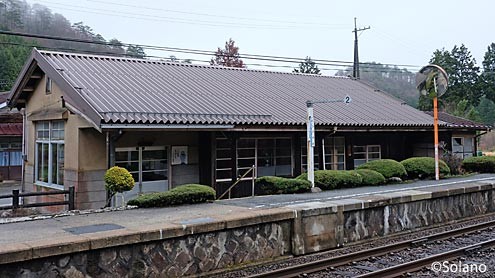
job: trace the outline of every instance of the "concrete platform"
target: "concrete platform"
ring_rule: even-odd
[[[90,264],[92,256],[96,256],[98,273],[128,275],[132,267],[120,268],[125,264],[133,264],[137,262],[146,266],[139,275],[158,272],[166,276],[181,276],[207,272],[237,264],[277,258],[286,255],[299,255],[334,248],[347,243],[415,228],[439,224],[458,219],[495,211],[495,175],[485,174],[462,178],[373,187],[354,188],[317,193],[269,196],[217,201],[213,203],[157,209],[142,209],[70,216],[0,225],[0,275],[13,275],[22,271],[33,271],[31,262],[38,262],[37,274],[41,275],[45,268],[57,268],[60,273],[69,272],[92,276],[94,269]],[[154,258],[162,263],[152,262],[150,258]]]

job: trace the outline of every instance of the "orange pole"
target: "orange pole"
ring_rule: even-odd
[[[437,97],[433,97],[434,121],[434,138],[435,158],[435,180],[439,180],[439,162],[438,146],[439,142],[438,137],[438,114],[437,101]]]

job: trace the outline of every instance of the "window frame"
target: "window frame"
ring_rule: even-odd
[[[62,190],[64,189],[65,153],[65,121],[61,120],[51,120],[49,121],[39,121],[35,123],[35,165],[34,182],[36,185]],[[47,181],[40,181],[39,178],[40,171],[39,154],[39,150],[40,146],[44,145],[48,145],[47,170]],[[52,139],[52,131],[53,123],[59,123],[62,122],[62,129],[56,129],[56,131],[62,131],[63,137],[62,139]],[[62,184],[53,181],[53,171],[60,170],[60,163],[64,164],[61,169],[62,173]],[[63,151],[63,160],[59,161],[58,152],[60,144],[62,145]],[[53,163],[54,145],[56,149],[57,158],[56,165],[55,164],[56,169],[53,169]],[[39,138],[39,131],[44,132],[48,131],[48,138],[45,137]],[[45,128],[45,123],[48,123],[48,129],[38,129],[42,124]],[[59,176],[57,174],[56,178],[57,180]]]
[[[52,93],[52,79],[50,77],[46,76],[45,85],[45,94],[47,94],[47,95]]]
[[[282,149],[277,147],[277,140],[287,140],[290,142],[290,171],[289,175],[284,175],[279,177],[292,177],[294,174],[294,158],[293,141],[291,137],[285,137],[243,137],[238,139],[236,145],[236,166],[237,174],[240,175],[244,174],[246,170],[247,170],[253,166],[245,167],[239,167],[239,159],[250,160],[254,160],[255,169],[256,169],[254,177],[255,179],[259,177],[258,172],[258,160],[260,156],[258,155],[259,145],[259,140],[271,140],[273,143],[272,154],[273,162],[271,167],[277,167],[277,158],[288,158],[289,155],[277,155],[277,149]],[[239,140],[254,140],[254,147],[239,147]],[[254,150],[254,157],[239,157],[239,150],[250,150]],[[253,175],[249,174],[241,180],[253,180]],[[240,170],[244,170],[243,172],[239,172]]]
[[[381,145],[354,145],[353,148],[353,161],[354,167],[356,167],[365,163],[375,160],[379,160],[382,158],[381,155]],[[364,154],[364,159],[363,158],[357,159],[355,158],[356,154]],[[356,160],[364,160],[364,162],[364,163],[357,165],[355,163]],[[362,148],[364,148],[364,151],[358,152],[355,151],[355,147],[356,149],[357,147]],[[378,154],[378,158],[370,158],[370,154]],[[372,149],[373,147],[377,147],[380,149],[377,151],[370,151],[371,147]]]

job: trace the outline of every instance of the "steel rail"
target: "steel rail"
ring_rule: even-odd
[[[303,274],[307,274],[326,270],[331,267],[335,267],[358,261],[365,260],[372,256],[378,256],[385,255],[391,252],[395,252],[403,250],[410,247],[414,247],[430,241],[441,240],[486,229],[491,227],[495,227],[495,220],[485,222],[456,229],[422,237],[416,239],[408,240],[396,243],[364,250],[342,255],[340,256],[322,259],[312,262],[302,264],[279,269],[257,274],[254,274],[248,277],[255,278],[263,278],[270,277],[283,278],[296,277]]]
[[[400,276],[404,274],[417,271],[421,269],[430,265],[435,262],[450,261],[457,258],[461,257],[467,253],[471,250],[478,250],[485,249],[489,247],[495,246],[495,239],[494,239],[474,244],[453,250],[438,254],[433,255],[420,259],[397,265],[391,267],[368,273],[356,276],[356,277],[367,278],[388,278]]]

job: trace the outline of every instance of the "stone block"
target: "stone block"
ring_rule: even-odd
[[[390,192],[392,193],[376,194],[376,195],[381,197],[389,199],[389,203],[390,205],[395,204],[409,202],[412,200],[411,196],[403,193],[404,192]]]
[[[361,200],[362,200],[364,204],[364,208],[369,208],[380,207],[385,206],[390,204],[391,200],[392,199],[383,196],[377,195],[365,195],[367,196],[356,197],[356,199]]]
[[[222,219],[225,220],[226,225],[225,226],[226,229],[236,228],[245,226],[254,225],[258,224],[263,222],[263,219],[261,215],[254,211],[244,211],[242,212],[238,212],[232,215],[222,216]]]
[[[93,250],[103,248],[126,245],[131,244],[138,243],[142,240],[138,231],[127,229],[121,229],[115,230],[102,232],[98,232],[89,234],[83,234],[90,242],[90,248]]]
[[[416,201],[428,199],[431,199],[432,195],[430,192],[421,191],[417,190],[409,190],[400,192],[407,196],[410,196],[410,200],[411,202]]]
[[[452,185],[448,187],[449,196],[457,195],[466,193],[465,192],[465,190],[464,185]]]
[[[27,242],[32,248],[32,259],[39,258],[48,257],[57,255],[68,254],[78,252],[86,251],[90,249],[90,243],[88,239],[82,236],[64,236],[60,237],[56,237],[48,239],[31,242]]]
[[[162,240],[180,237],[187,235],[183,225],[168,223],[158,223],[153,225],[147,225],[144,227],[136,228],[132,229],[139,233],[141,242],[145,242],[157,240]]]
[[[337,214],[328,214],[326,215],[321,215],[303,218],[302,224],[303,228],[304,246],[304,250],[305,254],[310,253],[331,249],[337,247],[337,235],[336,237],[337,229]]]
[[[330,203],[332,203],[338,207],[341,207],[343,211],[361,210],[362,209],[364,208],[364,201],[359,199],[343,199],[339,200],[334,200]]]
[[[309,203],[305,203],[290,205],[286,207],[288,208],[297,210],[297,213],[301,214],[304,217],[315,216],[325,214],[336,213],[338,205],[336,203],[332,202],[307,202]]]
[[[0,264],[5,264],[9,263],[26,261],[32,259],[32,248],[30,245],[22,243],[8,243],[0,245]]]
[[[426,189],[419,190],[424,192],[428,192],[431,194],[431,198],[436,198],[445,197],[449,195],[448,188],[446,188],[442,186],[431,187]]]

